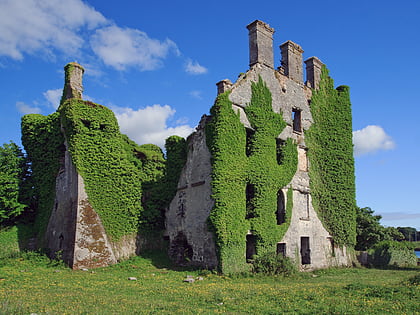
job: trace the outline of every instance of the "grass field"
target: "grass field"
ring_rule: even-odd
[[[137,257],[111,267],[86,271],[73,271],[57,262],[51,262],[44,256],[33,253],[25,253],[17,254],[12,247],[11,257],[0,256],[0,314],[199,314],[227,313],[234,314],[420,314],[420,269],[403,270],[353,269],[334,269],[300,274],[288,278],[278,277],[252,276],[230,277],[217,275],[207,271],[176,270],[169,265],[164,255],[150,254],[143,257]],[[183,282],[187,275],[204,278],[193,283]],[[127,280],[135,276],[137,280]]]

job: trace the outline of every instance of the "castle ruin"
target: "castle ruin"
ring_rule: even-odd
[[[275,69],[273,53],[273,39],[274,29],[262,21],[256,20],[247,26],[249,33],[249,70],[239,76],[235,83],[225,79],[217,83],[218,96],[211,116],[204,115],[195,131],[187,140],[187,150],[186,161],[176,184],[176,192],[165,212],[165,237],[169,240],[168,251],[170,258],[178,264],[196,266],[204,268],[218,268],[223,272],[246,271],[254,256],[267,251],[290,257],[302,270],[351,265],[352,259],[348,250],[352,242],[337,242],[334,229],[328,227],[314,204],[313,189],[317,185],[310,176],[312,164],[308,153],[312,148],[307,136],[308,131],[315,122],[311,106],[312,98],[322,83],[323,64],[318,58],[312,57],[303,62],[303,51],[299,45],[291,41],[287,41],[281,45],[281,65]],[[61,160],[54,187],[54,201],[45,232],[43,246],[53,253],[60,252],[64,261],[75,269],[105,266],[139,253],[139,244],[143,241],[136,232],[126,233],[119,237],[110,237],[102,221],[101,215],[90,201],[91,197],[85,188],[84,179],[69,149],[68,127],[63,125],[63,115],[75,99],[86,109],[107,110],[101,106],[81,100],[83,89],[82,83],[83,67],[72,62],[66,68],[66,75],[61,106],[61,122],[60,127],[63,137]],[[266,100],[266,105],[271,107],[267,117],[282,118],[283,127],[266,143],[267,134],[258,118],[258,109],[255,104],[258,98]],[[237,152],[230,151],[220,145],[224,140],[224,134],[217,129],[223,124],[221,102],[229,103],[225,111],[232,121],[237,120],[232,129],[238,130]],[[102,132],[104,137],[120,137],[117,131],[108,131],[108,125],[83,117],[72,123],[80,123],[81,128],[89,128],[93,132]],[[219,156],[237,155],[238,159],[228,160],[233,182],[221,172],[215,163],[225,163]],[[237,203],[230,205],[230,198],[220,199],[217,192],[220,177],[225,179],[223,183],[227,189],[233,189],[232,198]],[[258,165],[259,153],[276,163],[273,169],[260,172],[252,165]],[[352,218],[354,209],[344,207],[336,210]],[[340,233],[354,230],[355,221],[345,224]],[[351,139],[351,124],[343,133]],[[275,192],[264,196],[263,187]],[[277,124],[266,121],[275,131]],[[304,78],[303,63],[306,65],[306,82]],[[354,178],[354,172],[347,171],[349,178]],[[101,176],[108,176],[106,168]],[[354,180],[350,185],[350,190],[354,189]],[[125,190],[123,183],[118,189]]]

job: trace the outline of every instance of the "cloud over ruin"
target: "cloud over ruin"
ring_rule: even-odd
[[[381,150],[390,150],[395,148],[395,143],[391,137],[387,134],[381,126],[373,125],[369,125],[364,128],[360,130],[353,131],[354,156],[359,156],[371,153],[374,153]]]

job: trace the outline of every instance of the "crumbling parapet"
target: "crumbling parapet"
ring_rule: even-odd
[[[217,83],[216,82],[217,89],[217,93],[218,95],[223,93],[231,89],[232,85],[232,83],[229,79],[226,79],[222,80]]]
[[[65,100],[73,98],[82,99],[83,87],[82,79],[83,79],[84,68],[76,62],[72,62],[67,64],[64,68],[65,72],[65,82],[61,102],[62,104]]]
[[[255,20],[246,27],[249,31],[249,53],[250,67],[257,63],[265,65],[271,68],[274,68],[273,45],[273,39],[274,29],[267,24],[259,20]]]

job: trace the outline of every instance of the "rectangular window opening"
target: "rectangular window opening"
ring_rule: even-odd
[[[292,112],[293,130],[295,132],[301,133],[302,129],[301,128],[301,110],[297,109],[293,109]]]
[[[282,255],[284,258],[286,255],[286,243],[277,243],[277,246],[276,251],[277,255]]]
[[[311,264],[311,252],[310,248],[309,237],[301,237],[301,247],[300,251],[301,255],[301,263],[302,265]]]

